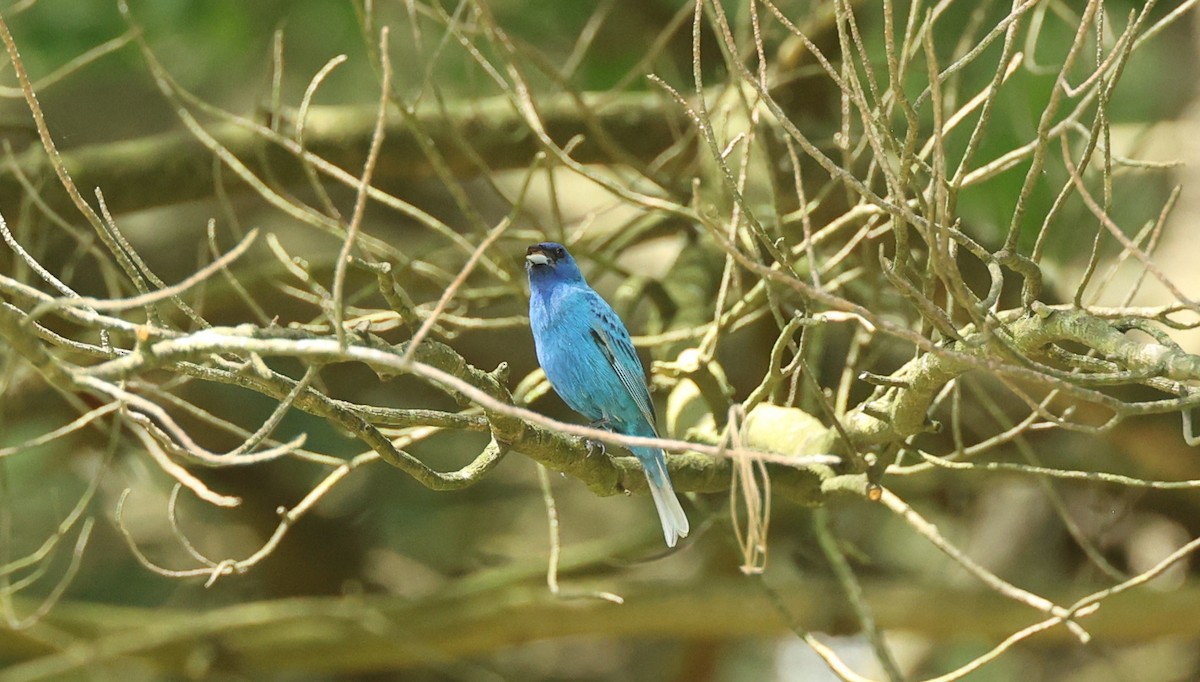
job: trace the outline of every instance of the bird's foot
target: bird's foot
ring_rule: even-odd
[[[597,449],[602,457],[606,453],[606,444],[602,441],[589,438],[585,440],[588,452],[586,456],[591,457]],[[606,428],[609,424],[609,420],[605,418],[593,421],[589,424],[589,428]]]
[[[600,455],[602,456],[606,454],[606,447],[603,441],[591,439],[585,439],[585,443],[587,447],[587,457],[592,457],[596,450],[598,450]]]

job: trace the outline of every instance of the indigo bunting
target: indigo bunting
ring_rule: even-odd
[[[576,262],[562,245],[550,241],[528,246],[525,264],[531,288],[529,316],[538,360],[553,388],[569,407],[598,426],[619,434],[644,437],[657,437],[654,412],[645,380],[644,371],[624,325],[610,305],[588,285]],[[689,529],[688,520],[674,492],[662,449],[631,446],[631,451],[643,466],[668,547],[674,547],[678,538],[687,536]]]

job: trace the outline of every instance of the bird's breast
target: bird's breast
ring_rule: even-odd
[[[586,298],[568,292],[531,297],[530,318],[538,361],[556,392],[572,409],[593,421],[615,417],[607,407],[615,402],[614,392],[619,389],[615,374],[592,337],[593,314]]]

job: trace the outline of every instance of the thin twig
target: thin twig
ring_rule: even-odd
[[[367,157],[361,174],[351,219],[346,229],[346,235],[336,261],[332,291],[332,321],[339,344],[343,346],[347,343],[346,331],[343,324],[344,314],[345,279],[351,253],[362,223],[368,198],[368,189],[383,142],[392,78],[388,41],[389,29],[385,27],[380,30],[379,53],[382,74],[380,80],[381,91],[376,121]]]

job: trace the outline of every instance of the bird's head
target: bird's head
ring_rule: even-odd
[[[528,246],[525,259],[525,265],[531,285],[548,284],[552,282],[581,283],[585,281],[583,275],[576,262],[567,250],[560,244],[552,242],[543,242]]]

